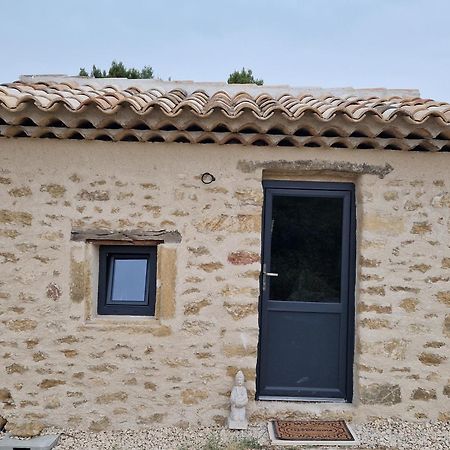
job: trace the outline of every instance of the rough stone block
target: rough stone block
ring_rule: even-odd
[[[393,405],[402,402],[400,386],[397,383],[396,385],[388,383],[381,384],[373,383],[374,384],[365,385],[361,386],[360,395],[361,403],[366,404],[373,405],[378,404],[389,405]]]

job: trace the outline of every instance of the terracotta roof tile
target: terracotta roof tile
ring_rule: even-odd
[[[168,116],[175,116],[183,108],[191,109],[200,116],[209,114],[212,109],[221,109],[229,117],[237,117],[243,110],[250,109],[259,119],[266,119],[276,111],[284,112],[288,118],[295,119],[308,111],[314,112],[324,119],[329,119],[338,113],[344,113],[351,119],[358,121],[367,114],[375,114],[384,121],[388,121],[398,114],[403,114],[416,122],[421,122],[430,116],[439,116],[445,123],[450,123],[450,105],[425,99],[411,98],[407,99],[398,97],[386,98],[360,98],[353,96],[344,98],[327,95],[318,98],[312,95],[295,96],[288,93],[275,97],[268,94],[253,95],[243,92],[233,96],[223,91],[218,91],[210,95],[203,91],[196,91],[189,94],[179,88],[166,92],[154,88],[146,91],[136,87],[120,88],[113,85],[95,86],[95,82],[89,80],[83,85],[68,81],[63,83],[41,82],[34,83],[16,82],[0,86],[0,104],[11,110],[18,108],[22,102],[33,102],[36,107],[44,111],[52,108],[55,103],[65,105],[73,111],[79,111],[83,106],[94,104],[102,112],[111,112],[117,107],[128,103],[138,113],[143,113],[151,107],[160,106]]]
[[[60,80],[29,80],[0,85],[0,136],[54,137],[64,139],[133,140],[148,142],[178,142],[227,144],[239,142],[243,145],[324,146],[339,148],[433,151],[450,151],[450,104],[419,98],[416,91],[395,91],[393,96],[383,89],[358,91],[350,89],[337,92],[292,89],[264,92],[265,87],[255,88],[220,86],[216,89],[196,89],[197,85],[186,82],[191,88],[188,92],[172,82],[171,89],[164,89],[164,83],[158,81],[148,84],[126,85],[120,80],[76,80],[64,77]]]

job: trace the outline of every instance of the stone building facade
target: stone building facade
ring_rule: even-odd
[[[240,369],[245,373],[250,394],[249,417],[252,423],[272,417],[338,417],[361,422],[376,417],[400,417],[410,420],[433,419],[450,420],[450,309],[450,155],[447,150],[450,127],[444,113],[398,125],[388,121],[366,113],[352,129],[377,130],[371,141],[395,140],[399,146],[409,145],[405,137],[378,138],[381,129],[415,131],[423,150],[439,144],[439,151],[394,151],[384,148],[339,148],[323,142],[315,147],[296,143],[292,132],[292,146],[244,145],[245,133],[235,134],[237,141],[225,146],[218,138],[208,145],[197,142],[127,142],[114,137],[128,127],[122,120],[120,128],[110,128],[113,143],[87,137],[93,129],[70,125],[70,117],[92,121],[94,111],[103,122],[105,117],[88,106],[80,111],[46,109],[39,104],[39,85],[21,109],[11,105],[8,88],[0,86],[0,201],[0,362],[0,414],[12,424],[36,423],[98,431],[111,428],[147,428],[154,425],[225,424],[233,375]],[[259,329],[258,315],[262,242],[263,180],[285,180],[354,183],[356,198],[356,261],[353,396],[350,403],[267,401],[255,400]],[[102,244],[126,242],[157,244],[157,283],[155,317],[97,316],[98,249]],[[42,118],[58,118],[85,139],[68,139],[38,122]],[[297,128],[317,119],[305,115],[290,121],[280,116],[277,123]],[[338,113],[327,120],[326,128],[345,129]],[[245,110],[247,124],[267,123],[260,118]],[[42,140],[28,137],[31,128],[47,133]],[[201,182],[201,175],[208,172],[216,179],[208,185]],[[146,113],[149,118],[166,113],[163,107]],[[226,125],[244,118],[223,116],[221,122]],[[346,141],[360,143],[361,137],[347,135]],[[174,115],[170,122],[176,126],[184,119]],[[212,118],[196,116],[198,126]],[[273,136],[259,130],[258,140]],[[176,132],[169,129],[160,132],[163,137]]]

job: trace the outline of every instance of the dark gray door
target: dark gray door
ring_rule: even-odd
[[[257,398],[263,400],[275,399],[352,402],[352,376],[354,329],[355,212],[354,185],[349,183],[267,181],[263,183],[265,192],[260,310],[260,332],[257,375]]]

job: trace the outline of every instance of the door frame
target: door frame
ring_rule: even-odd
[[[353,375],[355,335],[355,306],[356,274],[356,206],[355,187],[354,183],[348,182],[297,181],[283,180],[263,180],[264,201],[262,211],[261,250],[261,269],[259,283],[258,322],[259,327],[256,372],[256,386],[255,399],[261,401],[271,400],[276,401],[288,401],[305,402],[352,403],[354,391],[353,386]],[[348,270],[347,332],[346,337],[347,341],[346,356],[346,395],[344,399],[338,398],[276,397],[268,397],[260,394],[261,364],[261,345],[263,329],[262,317],[263,307],[263,296],[264,268],[266,241],[265,243],[267,193],[267,189],[307,190],[350,191],[350,211]]]

